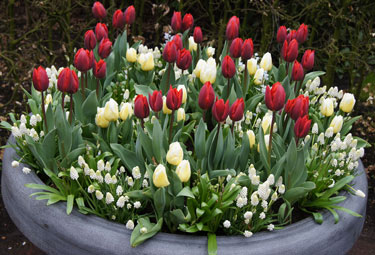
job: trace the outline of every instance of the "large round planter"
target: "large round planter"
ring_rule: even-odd
[[[207,254],[207,238],[203,236],[180,235],[160,233],[136,248],[131,248],[129,240],[131,233],[124,225],[116,223],[91,215],[83,215],[74,209],[71,215],[66,215],[65,203],[58,203],[47,207],[45,200],[38,201],[28,196],[35,191],[24,186],[28,183],[43,183],[33,172],[27,175],[22,172],[22,164],[16,168],[11,167],[11,161],[18,157],[13,149],[7,148],[4,152],[2,178],[2,194],[6,209],[13,221],[24,235],[37,246],[48,254],[96,254],[100,255],[119,254],[169,254],[173,255],[184,254],[194,255]],[[345,213],[339,212],[340,220],[339,224],[334,224],[334,220],[329,212],[323,212],[324,222],[321,226],[316,224],[311,217],[305,219],[277,231],[256,233],[250,238],[239,236],[228,237],[224,236],[217,237],[218,249],[218,254],[345,254],[353,245],[361,233],[365,218],[358,218]],[[366,199],[350,195],[340,205],[365,216],[366,210]],[[359,176],[354,179],[354,188],[362,190],[367,194],[367,180],[362,163],[360,161]],[[14,139],[10,138],[10,143],[14,143]]]

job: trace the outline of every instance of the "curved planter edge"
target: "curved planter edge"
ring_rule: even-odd
[[[11,162],[18,157],[13,148],[8,148],[4,151],[1,189],[5,206],[12,220],[23,234],[33,243],[48,254],[156,254],[168,254],[172,255],[185,254],[207,254],[207,240],[206,236],[179,235],[160,233],[136,248],[131,248],[130,241],[131,231],[127,230],[124,225],[112,222],[93,215],[83,215],[74,208],[71,215],[66,215],[65,202],[47,206],[45,200],[37,201],[29,195],[37,191],[24,186],[28,183],[43,184],[33,171],[27,175],[22,172],[23,164],[16,168],[11,167]],[[362,231],[366,212],[366,200],[350,195],[340,205],[363,215],[361,219],[339,211],[340,220],[339,224],[334,224],[334,217],[328,212],[323,212],[324,222],[320,226],[310,217],[288,226],[281,230],[256,233],[250,238],[239,236],[217,236],[218,254],[345,254],[352,247]],[[359,176],[354,179],[353,187],[361,190],[367,195],[367,178],[361,160],[358,169]],[[10,136],[9,143],[14,143],[14,138]]]

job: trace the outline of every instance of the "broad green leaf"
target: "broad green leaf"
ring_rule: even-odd
[[[68,215],[72,212],[74,200],[74,195],[71,194],[67,196],[67,205],[66,212]]]

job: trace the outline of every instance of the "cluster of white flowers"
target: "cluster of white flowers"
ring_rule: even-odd
[[[63,67],[61,67],[57,70],[55,66],[53,64],[49,69],[47,66],[46,71],[47,75],[49,79],[49,90],[51,90],[53,88],[57,89],[57,80],[60,73],[63,69]]]
[[[21,138],[25,135],[31,136],[34,141],[39,141],[40,137],[44,137],[44,132],[43,130],[39,133],[33,128],[36,127],[38,123],[42,121],[42,119],[40,115],[39,114],[35,115],[31,115],[28,122],[26,115],[22,114],[20,118],[20,123],[18,127],[16,123],[15,122],[11,129],[12,135],[16,138]],[[27,128],[30,127],[32,128]]]

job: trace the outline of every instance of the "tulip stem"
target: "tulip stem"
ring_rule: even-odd
[[[295,86],[297,87],[296,96],[297,97],[298,97],[300,89],[302,88],[302,85],[304,78],[303,78],[298,85],[299,86]]]
[[[231,127],[231,132],[233,136],[234,131],[234,127],[235,123],[233,120]]]
[[[144,119],[143,118],[139,119],[141,120],[141,126],[143,130],[144,128]]]
[[[230,87],[230,78],[228,78],[227,89],[227,98],[225,99],[228,99],[230,94],[230,90],[231,92]]]
[[[171,67],[172,67],[171,63],[168,63],[167,74],[166,86],[165,90],[168,90],[169,83],[170,77]]]
[[[196,65],[199,59],[200,55],[200,45],[198,42],[197,49],[197,57],[195,62],[195,66]]]
[[[70,125],[72,123],[73,109],[73,95],[71,92],[70,97],[70,106],[69,117],[69,121]]]
[[[41,94],[42,98],[42,112],[45,126],[46,130],[46,133],[48,133],[47,119],[46,120],[45,105],[44,94],[42,90]]]
[[[273,130],[274,122],[275,124],[276,111],[273,111],[272,120],[270,130],[269,144],[268,157],[268,161],[271,168],[271,154],[272,144]]]
[[[172,131],[174,118],[174,114],[175,110],[172,110],[170,122],[169,138],[169,145],[172,141]]]
[[[243,94],[245,99],[246,99],[247,85],[247,79],[248,75],[247,68],[247,61],[245,61],[244,77],[244,85],[243,90],[244,88]]]
[[[85,98],[85,94],[84,81],[84,77],[82,72],[81,74],[81,78],[80,76],[81,80],[81,90],[82,98],[84,99]]]
[[[297,137],[296,140],[296,145],[298,148],[299,141],[299,137]]]
[[[203,110],[203,121],[206,122],[206,110]]]
[[[62,110],[64,110],[64,106],[65,102],[64,103],[65,98],[65,94],[66,93],[62,92]]]
[[[88,81],[88,76],[87,72],[84,73],[85,81],[85,88],[89,87],[88,86],[87,83],[88,83],[87,79]]]
[[[99,98],[99,87],[100,85],[98,77],[96,80],[96,93],[98,100]]]

